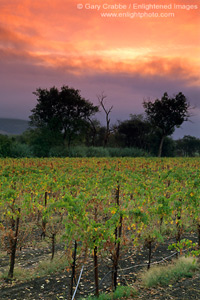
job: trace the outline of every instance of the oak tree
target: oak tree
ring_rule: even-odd
[[[147,117],[150,122],[155,130],[159,130],[161,139],[159,147],[158,156],[159,157],[161,156],[164,139],[175,131],[175,127],[179,127],[183,122],[188,120],[189,116],[190,116],[189,111],[190,104],[188,102],[186,98],[181,92],[174,96],[175,97],[170,98],[166,91],[161,99],[157,99],[153,102],[149,101],[144,101],[143,104]]]
[[[73,88],[69,88],[68,86],[62,86],[60,92],[55,86],[49,89],[43,89],[39,88],[33,93],[37,98],[37,103],[34,109],[31,110],[32,114],[30,117],[31,125],[40,128],[47,128],[51,132],[53,136],[62,134],[63,139],[69,146],[73,140],[77,135],[81,135],[87,127],[88,122],[88,118],[98,112],[98,107],[93,105],[90,101],[85,99],[80,95],[80,91]]]

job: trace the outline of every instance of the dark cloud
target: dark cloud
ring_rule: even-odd
[[[90,69],[88,64],[85,65],[85,70],[79,63],[76,65],[72,62],[66,63],[62,66],[55,63],[55,66],[47,67],[46,61],[46,57],[32,55],[26,51],[18,50],[17,51],[11,50],[9,51],[1,50],[1,68],[0,95],[0,117],[9,117],[27,119],[30,114],[30,110],[36,105],[36,97],[32,94],[38,87],[45,88],[49,88],[53,86],[60,87],[65,84],[81,90],[81,94],[95,104],[97,104],[97,95],[104,91],[107,96],[107,106],[113,105],[113,109],[111,119],[114,124],[118,118],[121,120],[129,118],[130,113],[136,114],[145,112],[142,105],[143,100],[149,98],[153,100],[161,97],[166,90],[170,96],[181,91],[186,95],[192,106],[195,106],[194,112],[193,123],[189,123],[182,126],[183,129],[178,129],[176,137],[182,136],[186,134],[199,136],[200,114],[200,88],[196,83],[196,76],[185,76],[185,70],[174,65],[170,70],[169,66],[166,73],[158,75],[158,67],[159,63],[154,60],[154,65],[150,64],[152,68],[156,69],[156,72],[142,73],[142,66],[131,71],[123,71],[113,72],[113,70],[100,70],[94,68]],[[103,113],[98,116],[103,122],[104,118]],[[161,66],[160,69],[165,69]]]

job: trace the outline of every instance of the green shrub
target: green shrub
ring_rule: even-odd
[[[109,155],[109,153],[106,148],[100,147],[93,147],[79,146],[75,146],[66,150],[66,156],[73,157],[108,157]]]
[[[118,286],[116,290],[112,293],[108,294],[102,293],[104,294],[100,294],[98,298],[93,296],[86,298],[86,300],[104,300],[121,299],[121,298],[125,299],[131,297],[133,297],[137,293],[135,289],[133,287],[129,286]]]
[[[68,151],[67,147],[63,146],[54,146],[53,148],[52,146],[49,152],[49,156],[52,157],[64,157],[68,156]]]
[[[159,266],[153,267],[148,271],[145,272],[142,276],[142,280],[145,286],[147,287],[151,287],[159,285],[166,286],[182,278],[187,277],[192,277],[193,273],[193,271],[197,270],[198,268],[197,260],[192,257],[182,257],[172,263],[168,266]]]
[[[87,148],[86,149],[86,156],[89,157],[109,157],[109,150],[108,152],[107,148],[99,147],[89,147]]]
[[[33,157],[33,153],[30,146],[29,145],[16,142],[12,144],[11,151],[11,156],[15,158],[19,158],[28,157],[28,158]]]
[[[109,294],[108,294],[102,293],[104,294],[100,294],[99,297],[91,296],[90,296],[86,298],[81,299],[83,300],[110,300],[111,298]]]
[[[135,295],[136,294],[136,290],[133,287],[129,286],[118,286],[114,293],[113,294],[113,299],[128,298]]]
[[[144,150],[136,148],[108,148],[109,156],[112,157],[147,157],[148,155]]]
[[[76,147],[72,147],[67,150],[67,156],[72,157],[86,157],[86,150],[87,148],[83,146],[74,146]]]
[[[134,148],[112,148],[96,147],[76,146],[75,147],[71,147],[71,148],[67,150],[66,156],[73,157],[147,157],[148,155],[146,152],[140,149]]]
[[[7,136],[5,135],[1,135],[0,133],[0,157],[10,157],[11,155],[11,147],[12,143],[11,139]]]
[[[141,149],[133,148],[114,148],[94,147],[78,146],[74,146],[69,148],[63,145],[59,145],[51,146],[43,140],[30,146],[30,145],[18,142],[12,143],[10,139],[8,138],[3,138],[2,143],[2,148],[0,142],[0,157],[7,157],[5,156],[18,158],[27,157],[75,157],[73,158],[80,157],[139,157],[147,157],[149,153],[147,153]]]

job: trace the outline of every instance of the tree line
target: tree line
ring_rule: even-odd
[[[170,137],[176,128],[180,127],[182,123],[188,120],[190,116],[190,104],[181,92],[170,98],[166,92],[160,99],[143,101],[144,114],[130,114],[129,120],[119,121],[115,124],[110,125],[110,116],[112,112],[113,106],[107,107],[106,96],[104,93],[98,96],[98,106],[82,97],[79,90],[66,86],[62,86],[60,90],[55,87],[48,89],[43,89],[39,88],[33,93],[37,99],[37,105],[31,110],[30,121],[30,128],[20,136],[10,137],[0,136],[0,156],[15,156],[13,157],[28,156],[44,157],[53,156],[69,156],[73,148],[78,147],[83,149],[88,148],[101,147],[101,156],[109,155],[108,149],[112,149],[112,154],[114,148],[121,149],[138,149],[134,152],[139,156],[147,155],[152,156],[192,156],[199,155],[200,151],[200,139],[190,136],[186,136],[182,139],[175,141]],[[96,114],[102,110],[105,115],[106,126],[103,126],[96,117]],[[131,152],[127,150],[123,155],[121,151],[115,151],[115,156],[126,156],[125,153],[129,153],[131,157]],[[81,152],[80,156],[85,156]],[[71,154],[71,156],[79,156],[75,155]]]

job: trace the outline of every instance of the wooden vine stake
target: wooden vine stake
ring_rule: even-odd
[[[51,261],[53,260],[55,252],[55,238],[56,234],[54,233],[52,233],[51,239],[52,245],[51,243],[52,248],[51,246],[52,250]]]
[[[99,287],[98,272],[98,261],[97,250],[97,246],[94,246],[94,268],[95,284],[95,296],[98,297],[99,297]],[[95,220],[97,223],[97,209],[95,206]]]
[[[198,240],[198,247],[200,250],[200,223],[198,223],[197,226]]]
[[[18,208],[18,212],[16,220],[15,221],[12,217],[11,222],[12,234],[11,234],[9,239],[10,241],[10,263],[8,275],[8,278],[13,278],[14,269],[16,254],[18,238],[19,229],[20,213],[20,208]]]
[[[45,238],[46,236],[46,223],[47,223],[43,215],[42,220],[42,229],[41,238]],[[47,206],[47,192],[45,192],[45,197],[44,201],[45,199],[44,203],[45,209]]]
[[[71,267],[72,271],[71,278],[70,288],[69,299],[72,299],[73,293],[73,287],[75,280],[76,263],[77,245],[77,241],[75,239],[74,243],[74,247],[73,256],[72,254],[73,261]]]
[[[118,265],[120,253],[120,240],[122,232],[122,224],[123,218],[121,213],[120,212],[120,217],[119,224],[115,229],[115,246],[113,258],[113,262],[112,277],[112,288],[113,292],[115,289],[116,291],[117,285]],[[118,184],[116,189],[115,198],[118,209],[120,208],[119,194],[120,190],[119,184]]]
[[[151,266],[151,262],[152,250],[152,241],[151,238],[148,242],[148,246],[147,246],[149,251],[148,252],[148,262],[147,269],[149,270]]]
[[[182,229],[181,220],[182,222],[181,218],[182,208],[182,200],[181,198],[179,199],[180,205],[178,208],[178,210],[176,216],[177,219],[176,224],[177,229],[176,242],[177,243],[181,241]],[[182,255],[182,251],[180,248],[180,255]],[[178,256],[178,252],[176,256],[177,258]]]

